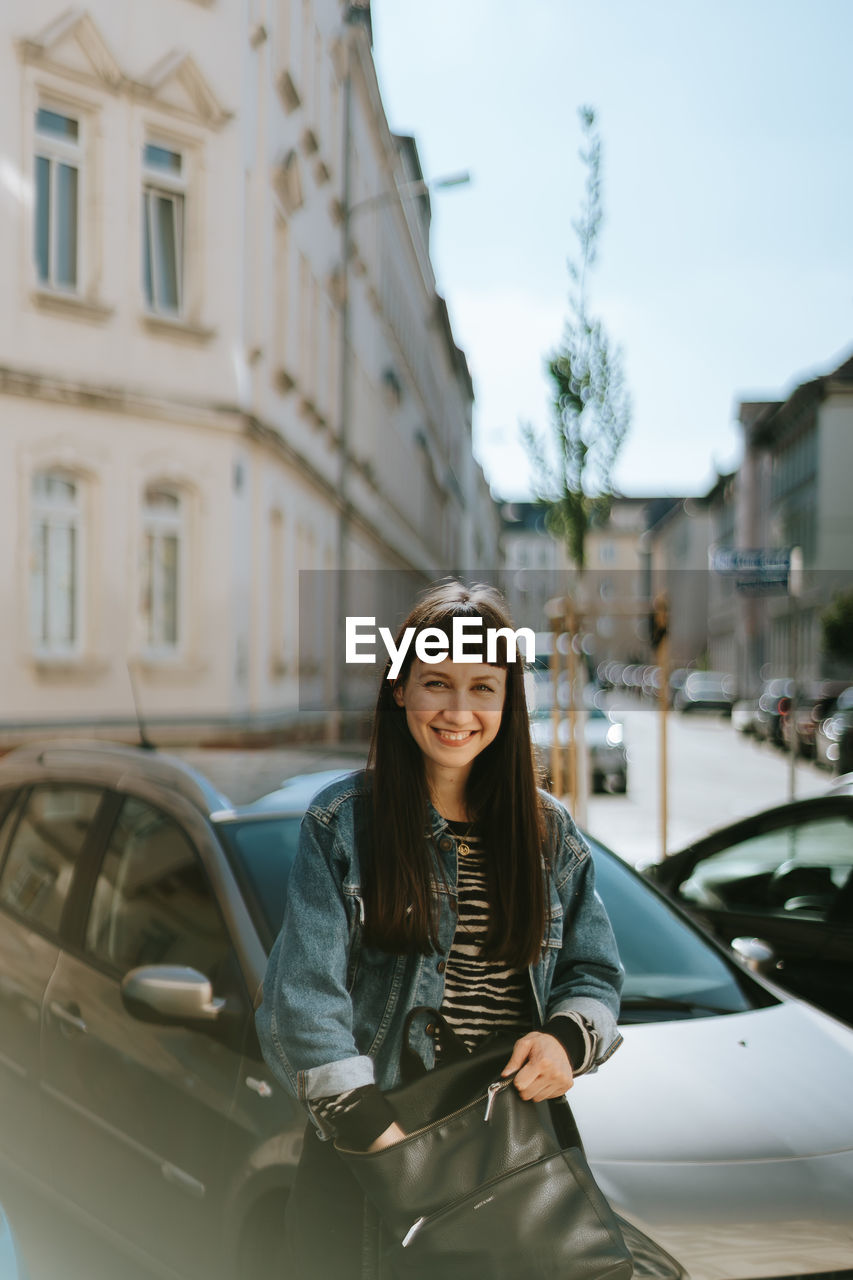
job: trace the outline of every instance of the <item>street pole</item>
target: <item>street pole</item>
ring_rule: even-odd
[[[792,803],[796,797],[796,759],[798,740],[796,714],[798,699],[799,660],[798,623],[799,618],[798,599],[801,589],[802,567],[802,552],[800,547],[794,547],[791,551],[788,585],[790,605],[789,617],[791,648],[791,677],[792,685],[789,710],[790,724],[789,799]]]
[[[668,690],[669,644],[668,632],[669,620],[668,598],[660,593],[653,602],[652,623],[652,643],[656,651],[656,657],[660,675],[659,708],[659,804],[660,860],[664,862],[667,856],[668,838]]]
[[[568,596],[565,620],[567,639],[567,669],[569,708],[569,722],[567,752],[568,787],[570,810],[573,815],[577,813],[578,787],[577,753],[575,737],[576,727],[575,689],[576,671],[576,656],[574,644],[577,631],[577,617],[573,599]]]
[[[660,645],[658,659],[661,675],[660,702],[660,853],[661,861],[666,860],[668,848],[668,689],[669,645],[668,636],[664,635]]]
[[[559,798],[562,794],[562,753],[559,741],[560,710],[559,703],[559,653],[558,642],[561,631],[562,613],[555,613],[551,621],[553,642],[551,660],[551,668],[553,695],[553,702],[551,711],[552,725],[552,739],[550,757],[552,792]]]

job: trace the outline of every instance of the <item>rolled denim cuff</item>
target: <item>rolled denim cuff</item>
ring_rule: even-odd
[[[592,1072],[612,1055],[622,1042],[622,1036],[618,1029],[616,1019],[610,1009],[602,1002],[589,997],[577,996],[563,1001],[548,1010],[549,1019],[557,1015],[575,1012],[583,1016],[593,1027],[598,1038],[597,1055],[594,1062],[588,1070]]]
[[[375,1082],[374,1060],[366,1056],[356,1056],[327,1063],[297,1073],[297,1096],[304,1102],[335,1095],[370,1084]]]

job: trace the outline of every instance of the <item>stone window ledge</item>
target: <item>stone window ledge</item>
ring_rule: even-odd
[[[37,677],[44,680],[94,680],[108,672],[111,664],[105,659],[89,655],[60,655],[36,654],[29,657],[29,661]]]
[[[187,340],[201,344],[211,341],[217,335],[214,327],[205,326],[189,320],[150,313],[144,313],[141,318],[142,325],[151,333],[160,336]]]
[[[141,654],[131,659],[132,669],[154,683],[160,680],[168,682],[198,679],[208,672],[208,664],[202,660],[187,657],[149,654]]]
[[[36,288],[31,295],[32,301],[39,309],[69,316],[77,316],[84,319],[102,323],[110,319],[115,314],[115,309],[97,300],[68,293],[64,293],[44,288]]]

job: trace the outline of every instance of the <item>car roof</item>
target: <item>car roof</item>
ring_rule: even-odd
[[[103,741],[58,739],[21,745],[10,752],[0,761],[0,785],[20,785],[48,780],[57,776],[70,780],[84,780],[119,788],[126,779],[135,777],[176,792],[207,816],[214,812],[233,809],[231,801],[203,775],[177,757],[154,749]]]
[[[281,786],[249,803],[240,806],[234,812],[234,817],[259,816],[265,814],[300,814],[306,810],[314,796],[325,786],[351,774],[354,770],[343,768],[335,768],[296,775],[284,780]]]

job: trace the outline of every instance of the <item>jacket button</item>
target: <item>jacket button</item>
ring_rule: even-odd
[[[430,1023],[425,1027],[425,1033],[430,1037],[434,1037],[436,1033],[436,1028],[434,1024]]]
[[[446,835],[439,840],[438,845],[439,849],[443,852],[449,852],[453,844],[452,839]]]
[[[446,963],[443,959],[437,963],[437,971],[440,973],[444,973],[446,969]]]

